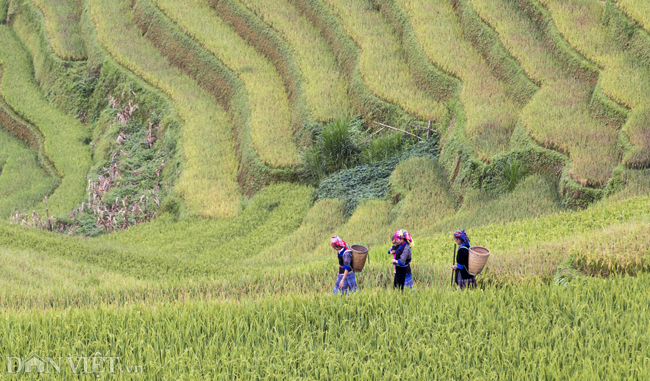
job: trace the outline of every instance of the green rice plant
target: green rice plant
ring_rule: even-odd
[[[381,15],[374,7],[369,0],[358,0],[342,2],[328,0],[324,1],[340,19],[346,31],[357,43],[361,48],[362,53],[359,63],[359,68],[369,88],[380,97],[398,105],[408,112],[421,118],[438,121],[444,118],[446,114],[446,110],[443,104],[434,99],[418,87],[401,52],[399,41],[390,26],[383,20]]]
[[[646,169],[642,170],[634,170],[626,169],[621,176],[623,178],[625,185],[623,189],[609,196],[606,200],[608,202],[614,202],[630,198],[647,195],[650,191],[650,170]]]
[[[227,114],[214,100],[211,95],[207,93],[178,69],[170,65],[153,45],[144,38],[133,22],[133,14],[127,2],[94,1],[89,2],[91,15],[96,25],[98,40],[117,61],[169,95],[174,102],[180,115],[185,121],[182,140],[185,162],[177,188],[187,204],[190,213],[203,216],[230,217],[236,215],[239,196],[239,187],[237,181],[238,164],[235,152],[233,131]]]
[[[308,104],[316,120],[323,121],[334,119],[351,113],[347,92],[347,83],[341,74],[332,51],[325,40],[307,18],[299,13],[289,0],[270,2],[255,0],[243,0],[244,4],[264,21],[280,33],[291,46],[296,54],[296,59],[304,78],[305,92]]]
[[[306,187],[288,184],[281,184],[266,188],[255,196],[251,202],[235,219],[210,219],[190,218],[177,221],[169,214],[160,217],[150,223],[138,225],[129,229],[94,239],[71,237],[0,223],[0,241],[5,248],[46,253],[54,258],[61,258],[100,267],[108,271],[136,278],[163,281],[198,279],[226,279],[246,272],[259,273],[260,269],[242,269],[236,266],[240,261],[258,254],[298,228],[314,200],[314,189]],[[223,266],[222,261],[230,263],[234,266]]]
[[[3,287],[11,287],[15,293],[26,294],[37,294],[36,290],[56,289],[73,291],[80,288],[112,286],[116,289],[128,285],[140,285],[145,283],[131,278],[107,271],[97,266],[90,266],[86,264],[60,258],[52,258],[45,254],[27,250],[19,251],[1,248],[0,253],[0,267],[3,273],[0,283]]]
[[[83,8],[82,2],[78,0],[52,1],[38,0],[34,0],[35,5],[42,11],[45,17],[45,24],[50,40],[52,47],[58,56],[65,60],[81,60],[86,58],[86,51],[80,28],[80,19]]]
[[[299,158],[294,139],[288,97],[281,79],[273,65],[244,40],[230,25],[220,18],[206,2],[195,0],[182,3],[164,0],[154,0],[155,4],[186,33],[201,43],[206,49],[214,54],[243,81],[247,91],[250,110],[250,130],[253,147],[264,163],[273,166],[290,166],[296,164]]]
[[[467,117],[466,133],[480,160],[487,160],[496,153],[506,150],[518,116],[519,107],[509,98],[507,86],[492,74],[492,70],[481,54],[463,34],[463,30],[451,3],[444,1],[397,0],[396,2],[410,18],[419,45],[429,59],[448,72],[452,73],[464,82],[460,95]]]
[[[650,104],[646,107],[636,109],[631,115],[624,127],[624,130],[633,146],[632,150],[628,151],[624,157],[623,160],[628,168],[650,168]]]
[[[579,0],[574,0],[567,3],[546,0],[542,2],[547,6],[557,23],[560,30],[566,35],[568,40],[582,51],[587,56],[604,66],[600,83],[603,91],[617,101],[632,109],[627,124],[623,125],[623,130],[628,136],[633,147],[631,151],[625,154],[624,161],[628,167],[648,167],[644,154],[648,149],[647,133],[648,115],[646,109],[648,104],[650,71],[641,60],[631,51],[624,49],[624,43],[617,41],[616,34],[623,23],[631,26],[633,31],[638,28],[631,24],[619,10],[609,3],[605,5]],[[646,33],[639,30],[639,34]]]
[[[90,151],[85,141],[87,133],[83,125],[78,121],[67,116],[46,102],[32,76],[31,67],[31,60],[12,31],[7,26],[0,26],[0,36],[5,43],[0,53],[0,63],[4,69],[1,88],[2,95],[7,103],[19,116],[32,124],[39,129],[45,140],[45,152],[62,178],[61,183],[49,198],[48,203],[50,213],[56,217],[66,214],[82,200],[85,194],[86,181],[85,177],[90,167]],[[43,211],[43,204],[36,209]]]
[[[574,262],[576,267],[591,276],[611,276],[615,274],[626,274],[634,276],[650,270],[650,241],[647,235],[650,224],[646,222],[616,225],[603,230],[600,234],[589,237],[583,237],[579,242],[575,242],[569,252],[574,258]]]
[[[126,373],[142,365],[142,376],[154,379],[164,378],[181,380],[203,378],[217,379],[224,375],[236,375],[243,378],[257,378],[260,374],[279,379],[316,377],[329,379],[351,377],[366,380],[385,378],[425,379],[434,374],[439,378],[454,379],[463,376],[474,379],[527,379],[532,377],[562,379],[578,374],[589,379],[643,379],[650,376],[643,360],[648,348],[648,317],[645,313],[648,275],[635,278],[619,277],[609,280],[588,280],[561,286],[531,287],[527,285],[459,294],[447,289],[419,291],[404,297],[385,291],[371,291],[342,300],[328,295],[283,296],[252,301],[188,302],[151,306],[141,303],[122,308],[48,310],[31,313],[11,312],[5,314],[0,332],[3,351],[23,358],[35,352],[43,356],[119,356],[114,369]],[[42,379],[75,377],[64,357],[60,373],[43,374]],[[348,360],[349,368],[338,366],[337,355]],[[106,360],[101,369],[108,373],[110,368]],[[404,341],[409,343],[409,352],[402,351]]]
[[[595,117],[588,107],[593,89],[591,81],[590,63],[582,63],[574,52],[560,55],[554,54],[553,45],[547,42],[553,35],[548,30],[542,30],[524,13],[517,9],[517,5],[509,2],[498,4],[492,1],[472,2],[477,12],[491,24],[500,35],[504,44],[521,62],[524,69],[536,80],[543,84],[541,89],[522,111],[521,119],[531,137],[547,148],[558,150],[571,158],[571,168],[568,175],[582,186],[602,187],[609,179],[619,160],[616,150],[617,132]],[[578,73],[582,70],[583,74],[574,76],[566,71],[571,65],[575,66]],[[571,56],[574,61],[570,62],[564,56]]]

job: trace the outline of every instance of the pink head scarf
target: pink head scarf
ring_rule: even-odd
[[[413,241],[409,232],[405,230],[396,230],[394,234],[394,238],[399,239],[403,239],[407,241],[408,241],[411,246],[414,245],[414,241]]]
[[[332,237],[331,238],[331,246],[334,247],[339,246],[337,247],[342,247],[346,249],[350,249],[349,248],[348,244],[344,241],[337,235]]]

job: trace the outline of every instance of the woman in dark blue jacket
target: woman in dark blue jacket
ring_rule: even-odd
[[[457,264],[452,266],[452,268],[456,273],[455,280],[457,285],[462,289],[463,289],[469,286],[475,289],[476,285],[476,281],[475,276],[470,274],[467,269],[469,257],[470,240],[467,236],[466,232],[463,230],[454,232],[454,240],[459,245],[456,256],[456,260]]]
[[[392,240],[393,246],[389,252],[389,253],[393,254],[394,276],[394,288],[397,288],[403,291],[405,286],[412,289],[413,285],[413,280],[410,263],[411,263],[411,246],[413,245],[413,241],[409,233],[405,230],[399,230],[394,233]]]

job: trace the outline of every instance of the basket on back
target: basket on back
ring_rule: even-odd
[[[469,254],[467,270],[470,274],[475,276],[481,273],[490,255],[490,252],[487,248],[478,246],[472,246],[469,250]]]
[[[361,272],[365,265],[367,259],[368,253],[368,248],[362,245],[351,245],[352,257],[352,267],[353,271],[357,272]]]

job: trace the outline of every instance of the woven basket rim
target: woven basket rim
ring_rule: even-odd
[[[351,251],[352,251],[359,254],[367,254],[369,250],[368,249],[367,247],[363,245],[354,244],[350,246]],[[355,247],[364,249],[363,251],[357,250],[355,250]]]

